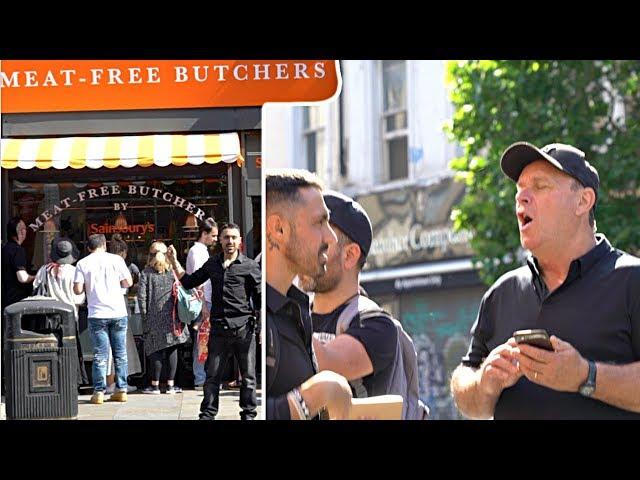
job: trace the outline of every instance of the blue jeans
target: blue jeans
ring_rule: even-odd
[[[198,335],[193,335],[192,339],[193,341],[193,365],[194,381],[195,385],[203,385],[206,379],[206,375],[205,368],[206,362],[202,363],[198,362],[199,349],[198,344]],[[211,303],[206,301],[205,301],[208,309],[211,310]],[[200,321],[201,317],[197,320]]]
[[[127,316],[120,318],[112,318],[108,319],[96,318],[88,318],[88,324],[90,336],[94,350],[94,358],[92,372],[94,387],[94,391],[98,392],[106,390],[106,380],[107,364],[110,347],[113,353],[115,366],[116,388],[120,391],[127,391],[128,359],[127,361],[126,341],[128,318]]]

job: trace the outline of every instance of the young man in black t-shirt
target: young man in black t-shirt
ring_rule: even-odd
[[[397,342],[397,330],[391,319],[385,316],[371,317],[361,323],[356,315],[345,331],[336,336],[337,323],[349,300],[359,294],[359,274],[366,260],[372,241],[372,227],[368,216],[360,204],[339,192],[325,192],[323,197],[330,211],[330,223],[338,238],[338,242],[329,248],[326,274],[317,277],[299,276],[302,289],[314,293],[312,321],[314,346],[320,370],[332,370],[342,375],[350,381],[361,379],[365,392],[353,392],[358,396],[374,396],[387,394],[387,388],[394,364]]]

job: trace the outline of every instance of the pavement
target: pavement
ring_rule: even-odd
[[[203,392],[194,390],[184,390],[183,393],[172,395],[163,394],[157,395],[143,394],[137,391],[128,394],[128,399],[126,403],[108,401],[109,395],[105,395],[105,402],[99,406],[90,403],[91,394],[78,395],[78,420],[197,420],[200,406],[203,396]],[[215,420],[239,420],[239,389],[220,390],[220,410]],[[257,392],[258,404],[258,419],[263,419],[262,392],[259,388]],[[4,404],[1,405],[0,419],[5,419]]]
[[[90,403],[91,395],[78,395],[78,420],[198,420],[200,404],[203,398],[203,391],[185,390],[181,393],[172,395],[165,394],[155,395],[142,394],[139,390],[128,394],[128,399],[126,403],[108,401],[109,395],[105,395],[105,402],[99,406]],[[230,390],[221,390],[220,395],[219,411],[216,420],[240,420],[239,395],[239,390],[234,389]],[[262,391],[258,390],[258,418],[262,419]]]

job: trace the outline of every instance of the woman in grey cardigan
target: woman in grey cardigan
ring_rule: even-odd
[[[159,384],[162,368],[166,364],[168,375],[166,393],[170,394],[181,393],[181,389],[173,384],[177,368],[177,346],[188,341],[189,335],[188,329],[179,320],[175,309],[172,291],[174,281],[174,275],[170,265],[165,256],[168,247],[162,242],[155,242],[151,245],[147,265],[140,275],[138,295],[138,300],[141,312],[144,337],[144,346],[151,368],[151,385],[143,390],[143,393],[154,394],[160,394]]]

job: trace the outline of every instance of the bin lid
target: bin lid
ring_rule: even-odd
[[[69,305],[49,297],[39,296],[35,296],[33,297],[28,297],[20,301],[10,305],[5,308],[4,312],[6,315],[25,314],[37,314],[46,311],[64,312],[73,314],[74,312],[73,308]]]

